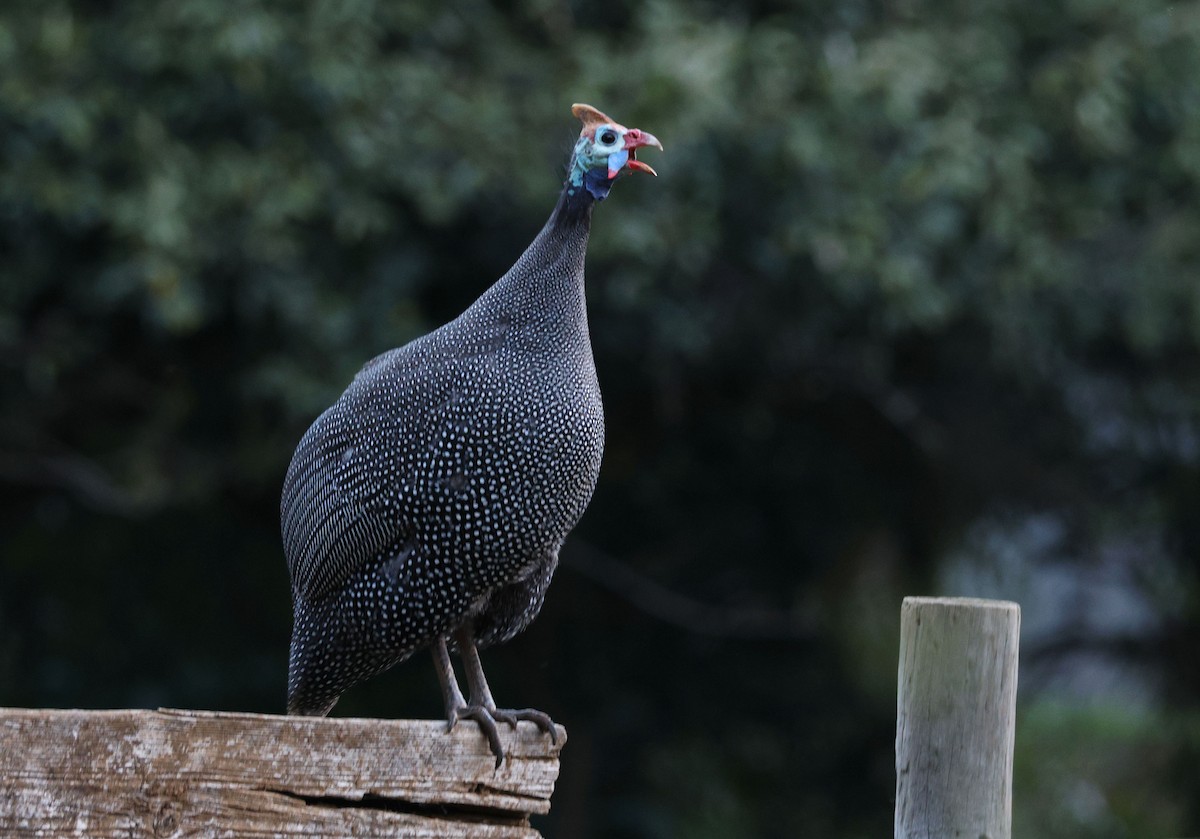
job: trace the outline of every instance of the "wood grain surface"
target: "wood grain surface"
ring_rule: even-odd
[[[461,722],[449,733],[443,721],[291,717],[242,713],[193,711],[0,709],[0,836],[175,837],[338,836],[532,838],[540,835],[529,826],[529,815],[547,813],[559,768],[558,753],[567,736],[560,726],[556,746],[531,723],[500,727],[507,758],[499,769],[475,723]]]

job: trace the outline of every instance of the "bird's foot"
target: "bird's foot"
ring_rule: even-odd
[[[512,709],[491,709],[492,716],[496,719],[506,722],[515,729],[518,721],[532,721],[545,734],[549,735],[552,744],[557,744],[557,737],[555,727],[551,718],[544,712],[529,708],[516,710]]]
[[[557,743],[556,732],[551,718],[543,712],[532,709],[509,710],[475,704],[455,708],[448,721],[448,729],[452,729],[460,719],[470,719],[476,722],[487,739],[490,749],[496,760],[496,770],[502,765],[505,755],[498,731],[497,723],[502,722],[515,729],[519,721],[524,720],[534,722],[542,732],[550,736],[552,743]]]
[[[453,729],[457,722],[462,719],[470,719],[477,722],[489,745],[491,751],[495,758],[495,768],[499,770],[505,756],[497,727],[497,717],[493,711],[481,705],[465,705],[455,710],[449,720],[449,729]],[[515,720],[510,721],[501,714],[500,719],[515,726]]]

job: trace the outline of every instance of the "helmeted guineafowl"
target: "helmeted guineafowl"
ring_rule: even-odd
[[[339,399],[314,422],[298,445],[285,480],[281,505],[283,541],[291,577],[295,621],[290,651],[287,708],[291,714],[325,715],[345,690],[428,646],[432,649],[451,727],[459,718],[477,719],[499,764],[503,756],[495,721],[532,720],[553,737],[554,729],[544,712],[497,710],[480,665],[477,649],[510,639],[525,628],[540,610],[564,540],[584,512],[597,482],[604,440],[603,413],[589,335],[584,294],[584,259],[594,202],[603,200],[621,170],[654,171],[636,158],[636,148],[661,145],[653,135],[620,125],[589,105],[575,105],[572,112],[584,122],[563,189],[550,219],[515,265],[458,317],[435,331],[368,361]],[[449,659],[448,644],[462,655],[471,696],[464,702]]]

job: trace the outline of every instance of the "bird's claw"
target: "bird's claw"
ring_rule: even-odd
[[[503,762],[505,755],[498,731],[497,722],[503,722],[515,729],[519,721],[531,721],[544,733],[549,735],[553,744],[557,744],[556,730],[550,717],[543,712],[532,709],[511,710],[485,707],[481,705],[468,705],[454,710],[448,720],[448,730],[452,730],[460,719],[471,719],[477,723],[488,741],[489,747],[496,760],[495,768],[499,769]]]
[[[476,721],[488,741],[489,747],[495,758],[495,768],[499,769],[503,762],[505,755],[496,724],[496,719],[492,711],[482,706],[476,705],[469,705],[456,710],[449,726],[451,730],[459,719],[471,719]]]
[[[495,708],[489,708],[488,712],[495,721],[505,723],[511,728],[515,730],[518,722],[518,718],[513,711]]]
[[[551,718],[544,712],[529,708],[517,710],[493,710],[493,716],[498,719],[502,719],[515,728],[518,721],[529,721],[534,723],[542,733],[549,735],[552,743],[557,745],[556,729]]]

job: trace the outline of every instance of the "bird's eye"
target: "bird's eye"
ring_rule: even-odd
[[[611,130],[606,130],[601,133],[600,138],[601,143],[605,145],[610,145],[616,142],[616,134]]]

